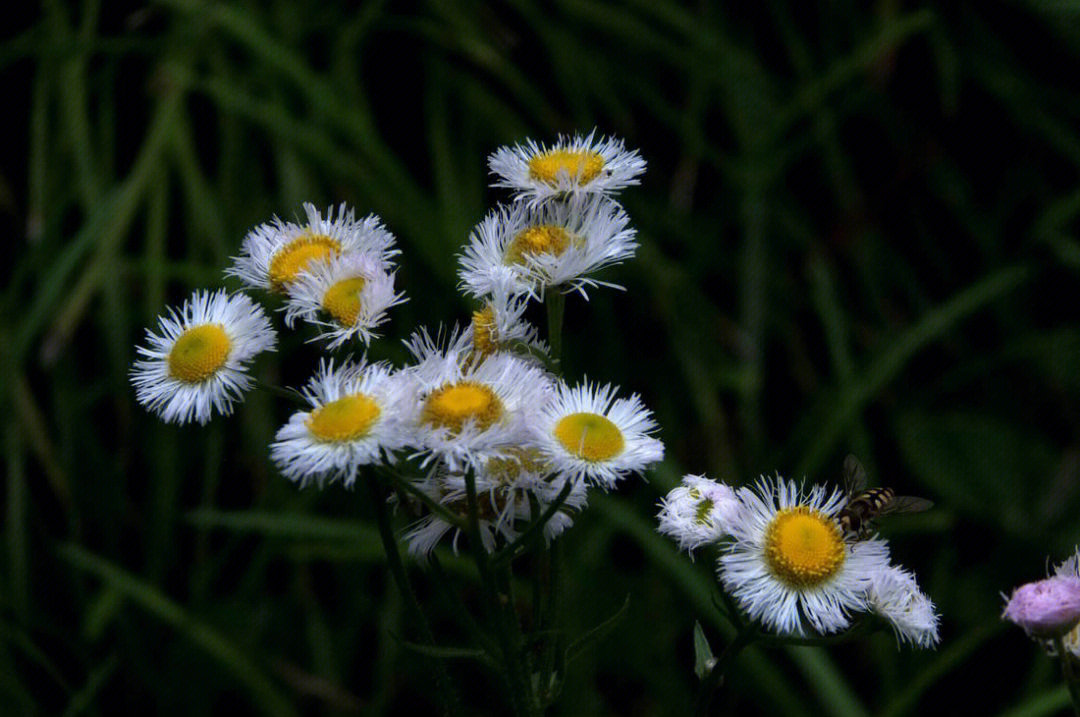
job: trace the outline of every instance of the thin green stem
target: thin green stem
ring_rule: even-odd
[[[520,631],[514,607],[506,597],[500,594],[489,557],[481,537],[475,474],[470,470],[465,473],[467,512],[467,530],[471,552],[477,567],[485,596],[490,608],[500,648],[510,698],[515,714],[521,717],[531,716],[540,714],[531,686],[531,681],[523,669]]]
[[[407,614],[425,644],[436,646],[435,640],[424,614],[417,600],[402,562],[396,538],[393,534],[384,495],[374,477],[369,475],[362,481],[368,485],[371,501],[376,517],[377,524],[391,574],[405,603]],[[436,692],[443,707],[444,714],[453,716],[460,714],[460,704],[445,666],[439,660],[432,660],[435,671],[434,678]]]
[[[728,644],[708,674],[702,680],[695,703],[695,715],[702,715],[706,714],[714,692],[719,685],[726,671],[737,655],[746,647],[753,643],[759,636],[755,628],[751,626],[746,626],[738,632],[732,642]]]
[[[1065,648],[1062,637],[1056,637],[1053,642],[1061,664],[1063,677],[1067,687],[1075,715],[1080,716],[1080,682],[1078,682],[1072,655]]]
[[[267,392],[275,396],[287,399],[296,404],[310,408],[311,406],[301,393],[293,389],[285,388],[260,380],[256,382],[258,388]]]

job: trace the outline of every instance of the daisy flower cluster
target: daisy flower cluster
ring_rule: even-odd
[[[324,212],[306,203],[302,221],[274,219],[249,231],[227,273],[278,306],[286,328],[307,324],[314,340],[327,352],[361,349],[361,355],[324,357],[307,384],[295,393],[306,403],[277,431],[269,456],[283,475],[300,485],[340,482],[351,488],[367,465],[405,479],[396,503],[414,519],[404,536],[412,553],[425,556],[446,535],[455,543],[470,517],[477,522],[482,546],[490,551],[520,535],[523,525],[543,517],[542,533],[549,541],[570,526],[593,488],[611,489],[627,474],[640,473],[664,456],[652,415],[637,395],[588,381],[569,386],[558,373],[558,355],[525,316],[531,303],[604,284],[594,272],[632,256],[637,245],[627,215],[612,194],[636,182],[645,162],[618,140],[593,135],[564,138],[549,146],[532,143],[496,151],[488,160],[498,186],[515,190],[511,202],[492,211],[472,232],[460,256],[461,290],[478,303],[465,327],[432,334],[420,328],[406,342],[412,360],[402,368],[367,360],[366,351],[388,320],[389,310],[406,299],[395,289],[397,241],[374,214],[360,219],[345,204]],[[138,400],[168,423],[207,422],[214,413],[228,414],[254,383],[247,369],[257,353],[275,348],[275,333],[266,311],[245,293],[197,292],[181,308],[160,319],[158,332],[150,332],[131,373]]]
[[[779,477],[761,478],[751,487],[734,488],[701,476],[689,475],[660,502],[658,532],[674,538],[681,548],[692,551],[713,543],[720,550],[717,566],[720,584],[746,616],[771,633],[783,636],[830,635],[852,627],[854,613],[872,613],[890,623],[898,641],[929,648],[938,642],[938,618],[933,605],[910,572],[892,564],[886,541],[844,528],[843,513],[850,499],[845,491],[819,485],[807,486]]]

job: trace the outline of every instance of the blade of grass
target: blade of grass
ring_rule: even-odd
[[[79,546],[68,543],[58,547],[59,557],[74,568],[89,573],[122,592],[135,603],[176,630],[181,635],[203,649],[246,686],[259,708],[272,715],[294,715],[295,711],[287,699],[251,659],[213,627],[201,621],[156,588]]]

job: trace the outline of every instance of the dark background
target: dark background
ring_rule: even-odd
[[[1080,6],[1072,1],[660,3],[654,0],[377,3],[48,2],[8,21],[0,66],[8,130],[0,147],[0,211],[12,251],[0,272],[0,383],[5,467],[0,545],[0,704],[5,714],[231,713],[394,714],[430,709],[431,675],[396,637],[412,634],[387,576],[364,491],[297,489],[269,465],[267,443],[293,407],[266,394],[252,394],[236,415],[203,428],[166,426],[136,405],[126,375],[145,326],[196,287],[217,287],[246,230],[276,214],[293,219],[305,200],[378,212],[402,244],[400,284],[410,296],[371,355],[400,361],[409,331],[464,319],[470,306],[455,293],[455,256],[470,229],[503,194],[487,189],[486,156],[500,144],[594,128],[623,137],[650,162],[642,184],[622,194],[643,243],[636,259],[601,276],[627,287],[567,301],[566,375],[610,381],[642,394],[660,422],[669,457],[658,470],[595,499],[561,543],[567,563],[566,627],[576,635],[631,602],[617,630],[571,665],[560,714],[686,715],[694,696],[691,631],[698,617],[718,650],[727,630],[714,608],[713,560],[705,553],[692,562],[654,532],[656,501],[687,471],[739,484],[763,473],[835,481],[845,452],[859,455],[876,483],[935,500],[933,512],[883,523],[897,560],[915,570],[944,617],[938,651],[899,650],[888,632],[839,649],[748,650],[716,701],[732,714],[900,715],[940,709],[959,714],[1057,714],[1067,703],[1053,664],[1019,630],[1000,623],[1001,592],[1042,575],[1080,542],[1080,317],[1077,299],[1080,142]],[[300,332],[256,366],[262,380],[300,385],[319,356]],[[507,703],[494,679],[467,662],[450,664],[472,714],[502,714]],[[458,590],[475,599],[468,570],[448,557]],[[436,606],[436,632],[451,641],[461,638]],[[426,605],[438,601],[427,575],[414,569]]]

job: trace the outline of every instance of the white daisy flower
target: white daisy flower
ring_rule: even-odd
[[[147,329],[146,338],[148,345],[136,347],[141,359],[135,362],[130,373],[138,401],[166,421],[184,424],[194,419],[203,425],[210,419],[214,410],[224,415],[232,413],[232,406],[254,382],[247,373],[247,365],[257,354],[275,348],[276,335],[264,310],[249,297],[240,293],[230,295],[224,290],[212,291],[196,291],[178,310],[170,309],[169,315],[159,317],[159,335]]]
[[[610,194],[639,183],[638,176],[646,169],[646,163],[636,150],[627,150],[623,141],[612,137],[596,137],[595,130],[588,135],[560,136],[555,144],[547,146],[528,139],[524,145],[502,146],[488,157],[489,171],[499,179],[491,186],[509,188],[515,191],[516,197],[536,203],[555,196],[589,194]]]
[[[378,217],[373,214],[356,221],[354,212],[343,203],[338,207],[336,219],[333,207],[329,208],[324,219],[313,204],[305,203],[303,207],[307,217],[306,224],[287,223],[275,217],[271,222],[257,226],[246,235],[242,243],[240,256],[234,258],[232,266],[226,270],[226,275],[236,276],[250,286],[284,293],[293,282],[315,261],[358,252],[368,253],[385,264],[398,252],[393,235],[385,229]]]
[[[529,523],[544,513],[558,497],[566,485],[565,478],[552,475],[534,449],[516,448],[508,451],[504,457],[489,458],[475,473],[479,530],[484,549],[493,552],[500,538],[505,542],[513,541]],[[466,518],[468,514],[467,488],[463,474],[433,471],[418,487],[457,515]],[[436,514],[431,514],[417,521],[404,535],[410,553],[417,556],[426,556],[448,532],[452,532],[455,551],[461,534],[458,529]],[[587,486],[581,482],[575,482],[559,508],[544,525],[543,534],[548,543],[572,525],[574,516],[584,508],[587,497]],[[533,516],[533,501],[529,498],[534,498],[539,512]]]
[[[532,424],[533,442],[556,471],[576,480],[587,480],[608,489],[629,472],[640,473],[663,458],[664,448],[662,442],[650,435],[658,429],[650,411],[644,407],[638,395],[616,399],[617,387],[585,383],[572,389],[560,381],[552,399]]]
[[[551,395],[551,378],[533,363],[504,352],[494,353],[477,361],[472,355],[471,345],[462,340],[463,336],[455,332],[443,349],[424,332],[415,335],[407,344],[418,363],[403,372],[412,383],[412,401],[406,411],[414,445],[421,454],[426,454],[425,463],[436,458],[442,460],[451,472],[483,465],[487,460],[524,443],[530,425]]]
[[[393,461],[392,452],[407,444],[407,436],[399,421],[399,405],[402,395],[402,383],[390,368],[383,364],[364,365],[347,362],[337,367],[330,361],[322,364],[302,392],[313,408],[294,413],[286,424],[279,429],[271,446],[271,458],[286,477],[304,486],[313,479],[321,486],[327,481],[342,479],[346,487],[353,486],[359,466]]]
[[[718,541],[730,533],[730,526],[737,518],[741,505],[733,489],[727,485],[699,475],[685,475],[680,485],[670,491],[660,502],[659,523],[658,532],[669,536],[676,540],[680,548],[690,552],[704,545]]]
[[[492,294],[502,285],[510,281],[510,292],[540,298],[549,286],[565,292],[576,290],[584,295],[586,287],[615,285],[592,278],[589,274],[632,257],[637,247],[634,230],[628,227],[629,219],[622,207],[612,200],[599,197],[567,202],[548,203],[536,207],[520,203],[494,209],[474,228],[459,260],[459,279],[462,290],[476,298]]]
[[[318,338],[328,340],[328,349],[334,349],[356,336],[365,345],[378,336],[375,330],[388,320],[387,309],[406,300],[403,293],[394,294],[395,275],[385,271],[385,263],[370,253],[352,253],[332,257],[309,263],[307,269],[288,286],[288,301],[285,308],[285,322],[291,328],[298,317],[321,328]]]
[[[742,507],[730,528],[733,539],[719,560],[719,575],[723,585],[752,619],[781,634],[805,634],[804,622],[821,634],[835,633],[850,626],[849,612],[867,610],[867,594],[874,575],[889,567],[888,545],[880,539],[847,541],[836,517],[846,503],[844,492],[837,490],[829,494],[823,486],[814,486],[806,493],[794,482],[777,477],[774,481],[763,478],[752,488],[740,488],[737,492]]]
[[[470,323],[463,333],[463,340],[471,344],[474,355],[482,358],[497,351],[534,350],[545,354],[549,351],[546,343],[540,339],[538,330],[523,317],[529,302],[527,297],[513,294],[507,281],[502,281],[496,285],[491,295],[485,299],[483,307],[474,312]]]
[[[914,575],[898,567],[891,566],[873,574],[868,591],[868,600],[871,611],[886,619],[891,625],[899,643],[907,642],[914,646],[925,648],[933,647],[938,641],[938,619],[933,602],[922,592]]]

